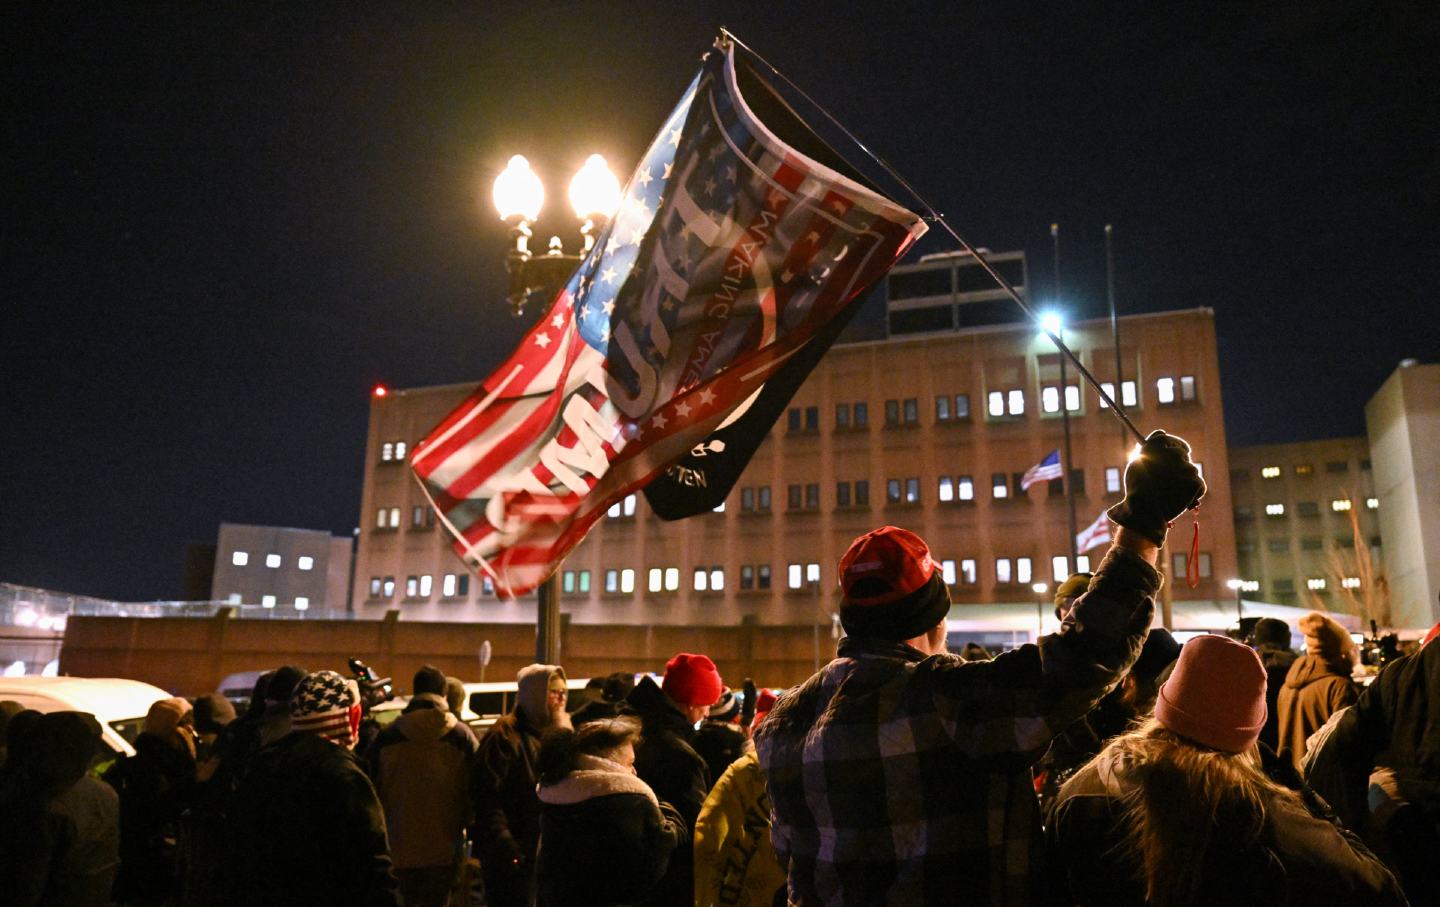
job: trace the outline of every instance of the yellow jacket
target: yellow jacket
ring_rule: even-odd
[[[747,753],[730,765],[715,784],[701,809],[694,831],[694,860],[695,902],[698,907],[770,907],[775,903],[784,904],[785,872],[778,866],[770,841],[771,814],[762,771],[753,747],[747,747]]]

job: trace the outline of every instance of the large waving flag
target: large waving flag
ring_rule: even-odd
[[[1063,478],[1063,471],[1060,461],[1059,449],[1054,449],[1038,463],[1025,472],[1021,480],[1021,490],[1026,491],[1031,486],[1040,482]]]
[[[643,486],[706,439],[868,286],[884,274],[925,230],[918,216],[787,144],[757,118],[739,92],[733,48],[711,54],[648,150],[627,186],[621,210],[516,352],[417,446],[410,463],[466,562],[492,576],[501,594],[516,596],[532,589],[552,572],[612,502]]]
[[[1102,510],[1094,522],[1076,535],[1076,551],[1082,554],[1101,544],[1111,541],[1110,521],[1107,511]]]

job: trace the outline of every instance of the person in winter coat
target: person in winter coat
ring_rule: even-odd
[[[213,692],[196,698],[193,703],[194,723],[196,734],[196,757],[197,765],[203,765],[208,761],[218,738],[223,729],[237,718],[234,705],[220,693]]]
[[[501,717],[481,740],[474,763],[471,788],[474,801],[475,834],[488,906],[528,905],[533,897],[535,862],[540,826],[540,805],[536,792],[538,776],[536,767],[542,735],[551,728],[571,726],[565,708],[567,697],[566,679],[562,667],[533,664],[518,671],[516,705],[511,713]]]
[[[302,904],[318,907],[399,907],[398,886],[389,855],[385,821],[375,790],[352,750],[358,738],[362,707],[357,683],[330,670],[307,675],[292,692],[288,733],[252,756],[234,798],[231,827],[233,860],[243,870],[236,873],[234,903],[255,907],[277,907]]]
[[[385,814],[391,852],[405,907],[444,907],[463,860],[464,829],[469,813],[469,774],[477,743],[472,732],[451,713],[444,695],[448,680],[438,669],[426,665],[415,674],[412,699],[400,717],[379,733],[369,752],[370,773]]]
[[[1174,671],[1160,691],[1153,718],[1138,729],[1115,740],[1063,788],[1046,825],[1059,878],[1071,903],[1082,905],[1174,907],[1231,904],[1403,905],[1405,901],[1393,876],[1356,836],[1345,830],[1315,795],[1281,786],[1264,773],[1257,741],[1264,722],[1265,671],[1253,649],[1221,635],[1199,635],[1185,644]],[[1282,769],[1297,786],[1300,780],[1286,763]]]
[[[119,862],[119,801],[114,789],[86,771],[101,734],[99,723],[89,713],[57,712],[37,716],[24,742],[19,744],[0,788],[0,875],[5,884],[0,901],[18,907],[107,907]]]
[[[1342,717],[1312,757],[1307,780],[1334,807],[1340,818],[1371,841],[1390,859],[1413,905],[1440,905],[1440,878],[1435,859],[1440,853],[1440,643],[1434,642],[1434,629],[1420,651],[1389,663]]]
[[[182,698],[166,698],[151,704],[141,732],[134,743],[136,755],[117,760],[103,776],[119,795],[121,864],[115,884],[115,900],[124,905],[163,904],[171,895],[175,886],[181,817],[196,794],[196,753],[192,706]]]
[[[687,836],[683,820],[671,805],[659,800],[653,790],[635,774],[635,744],[640,726],[627,719],[597,719],[574,730],[559,727],[547,733],[538,756],[541,833],[538,861],[538,904],[542,907],[633,905],[667,902],[654,900],[656,889],[677,844]]]
[[[661,800],[674,805],[685,822],[685,841],[676,848],[654,901],[658,904],[689,904],[693,896],[693,864],[690,844],[696,819],[712,784],[704,758],[694,749],[695,726],[708,715],[709,709],[720,697],[725,686],[713,661],[703,654],[679,653],[669,660],[660,686],[646,675],[627,698],[625,714],[642,722],[642,736],[636,748],[636,771]]]
[[[603,678],[592,678],[587,684],[587,691],[592,696],[571,715],[573,724],[577,727],[582,724],[592,721],[618,717],[623,709],[626,698],[635,686],[635,675],[630,672],[615,672]]]
[[[747,736],[738,724],[742,704],[733,691],[726,689],[696,730],[693,747],[706,763],[708,777],[714,782],[737,759],[742,755]]]
[[[727,768],[714,784],[697,818],[694,835],[694,904],[698,907],[785,907],[786,876],[776,859],[770,840],[771,815],[764,775],[752,742],[747,741],[744,754]]]
[[[927,544],[914,533],[888,526],[859,537],[839,561],[840,619],[845,631],[835,659],[804,683],[783,695],[754,734],[775,817],[771,837],[778,861],[787,873],[791,905],[950,903],[967,893],[975,903],[1032,903],[1043,900],[1047,881],[1041,823],[1030,770],[1056,734],[1091,709],[1136,660],[1151,623],[1161,579],[1154,566],[1169,523],[1201,499],[1205,488],[1184,441],[1156,431],[1126,469],[1126,498],[1109,513],[1120,526],[1111,550],[1058,632],[987,661],[967,662],[945,651],[948,588]]]
[[[1356,647],[1346,631],[1334,620],[1318,612],[1311,612],[1298,622],[1305,637],[1307,653],[1297,659],[1288,672],[1277,699],[1278,723],[1278,751],[1288,750],[1291,759],[1298,768],[1306,752],[1306,740],[1324,725],[1333,713],[1354,703],[1358,694],[1350,675],[1358,658]]]
[[[1291,631],[1288,623],[1274,618],[1262,618],[1256,622],[1251,634],[1250,643],[1260,657],[1267,674],[1266,700],[1267,708],[1266,722],[1259,741],[1277,753],[1280,747],[1278,699],[1289,671],[1299,656],[1290,648]]]

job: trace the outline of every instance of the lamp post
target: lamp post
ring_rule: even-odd
[[[1076,539],[1077,531],[1072,482],[1074,473],[1072,459],[1071,433],[1069,416],[1066,357],[1062,355],[1060,359],[1059,386],[1059,408],[1061,413],[1063,432],[1063,484],[1066,500],[1069,535],[1069,564],[1073,573],[1078,561],[1078,553]],[[1063,342],[1064,317],[1057,311],[1050,311],[1041,315],[1041,326]]]
[[[594,246],[595,238],[619,208],[621,195],[619,183],[602,156],[592,153],[570,182],[568,196],[580,226],[582,249],[578,254],[566,254],[561,238],[552,235],[544,255],[535,256],[528,245],[545,198],[544,186],[523,155],[512,155],[505,168],[494,181],[492,195],[499,216],[510,228],[510,243],[505,257],[509,279],[508,302],[515,316],[521,316],[532,294],[541,293],[551,299]],[[537,588],[536,661],[545,664],[560,664],[559,567]]]
[[[1036,582],[1032,584],[1032,589],[1037,595],[1037,642],[1043,631],[1043,619],[1045,600],[1044,596],[1048,589],[1048,585],[1043,582]]]
[[[1235,578],[1226,581],[1227,587],[1236,592],[1237,626],[1243,618],[1243,592],[1259,592],[1259,581],[1254,581]]]

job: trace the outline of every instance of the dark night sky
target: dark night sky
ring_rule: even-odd
[[[1119,303],[1124,313],[1210,305],[1217,311],[1227,427],[1236,445],[1363,432],[1363,404],[1402,357],[1440,355],[1435,286],[1440,285],[1440,115],[1434,69],[1440,35],[1434,4],[1316,2],[1304,4],[943,4],[778,4],[582,3],[560,4],[7,4],[0,14],[5,130],[0,361],[0,580],[128,599],[176,597],[185,542],[212,540],[221,520],[348,531],[357,521],[369,388],[477,381],[509,350],[520,330],[503,305],[503,231],[488,202],[489,184],[509,153],[526,152],[550,184],[553,218],[540,232],[568,231],[562,187],[586,154],[599,149],[625,174],[685,86],[719,25],[728,25],[885,154],[975,244],[1029,251],[1035,291],[1050,272],[1049,223],[1061,223],[1063,279],[1072,312],[1104,312],[1103,223],[1115,224]],[[944,247],[933,232],[920,253]]]

